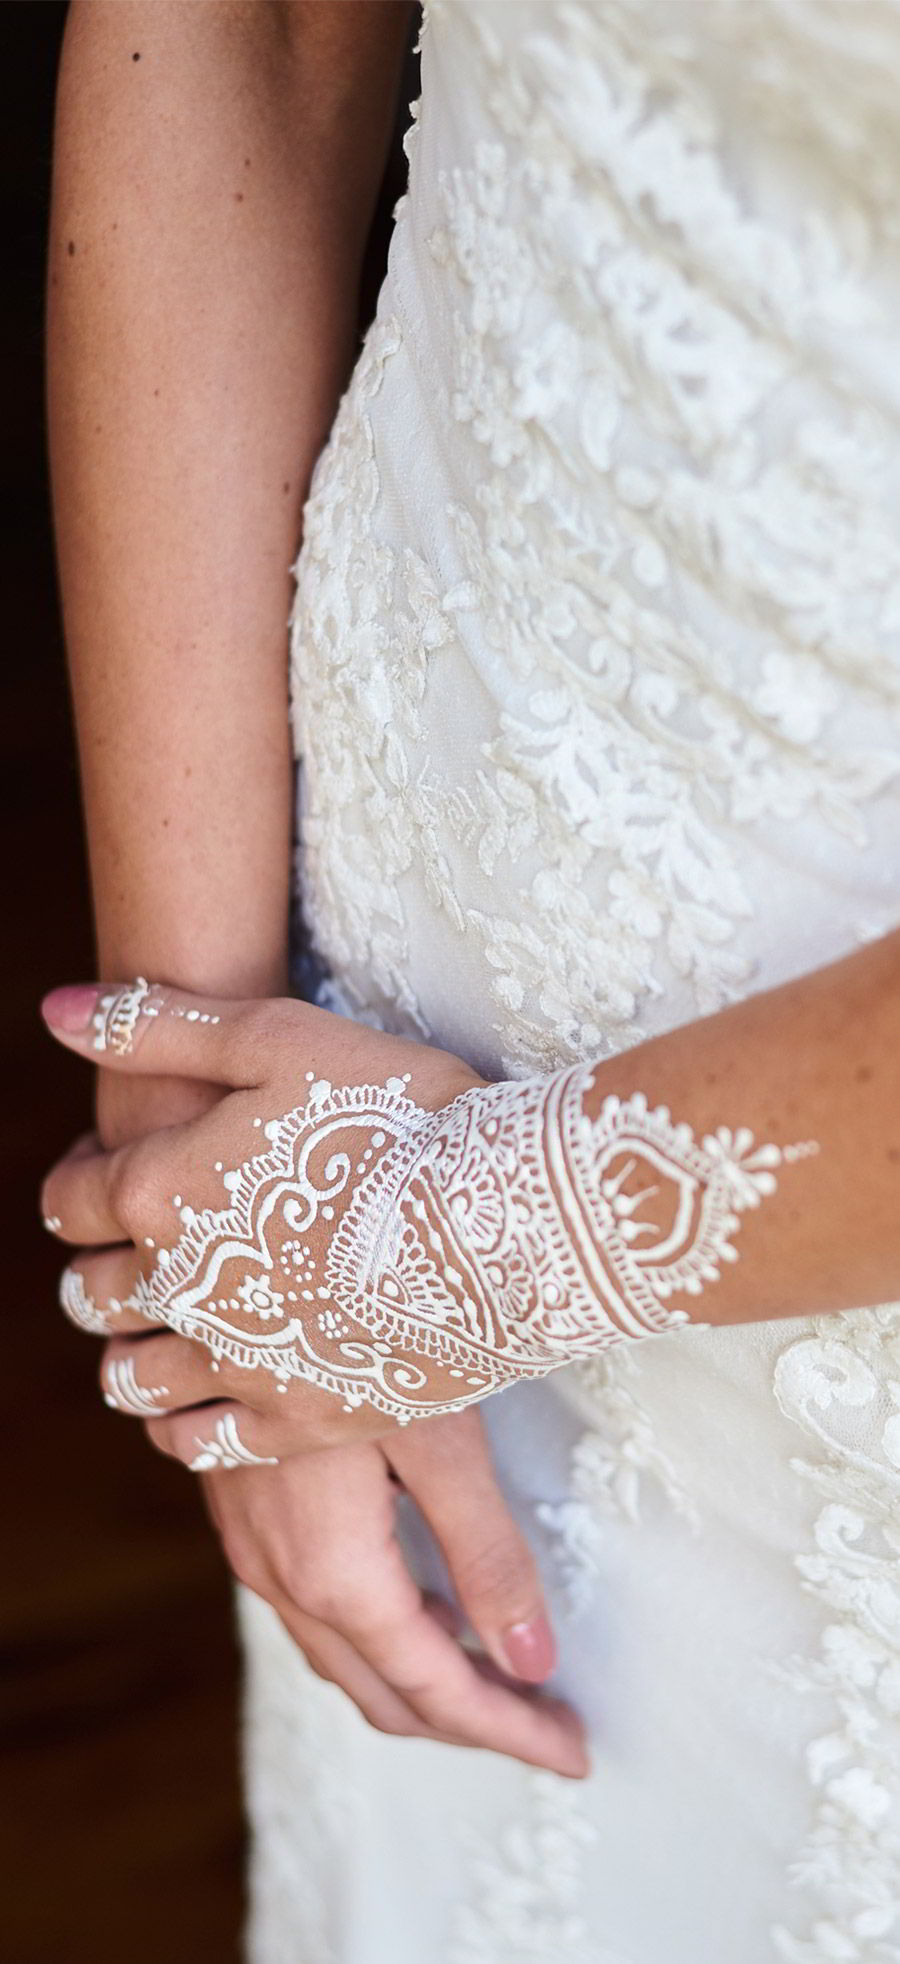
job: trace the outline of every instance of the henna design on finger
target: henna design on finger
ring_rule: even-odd
[[[196,1436],[195,1443],[200,1449],[198,1456],[189,1463],[189,1470],[198,1472],[252,1465],[279,1465],[278,1458],[262,1457],[252,1452],[240,1439],[234,1414],[229,1412],[219,1417],[216,1423],[213,1442],[205,1442]]]
[[[606,1097],[598,1117],[588,1116],[583,1103],[595,1080],[592,1066],[578,1065],[545,1078],[472,1087],[436,1113],[419,1107],[407,1094],[408,1075],[377,1085],[335,1087],[309,1073],[307,1102],[264,1128],[269,1150],[222,1174],[229,1201],[221,1210],[182,1208],[183,1234],[134,1289],[133,1308],[244,1369],[264,1369],[283,1392],[297,1378],[339,1397],[346,1412],[368,1403],[398,1423],[459,1409],[522,1377],[536,1377],[616,1343],[667,1331],[693,1319],[669,1301],[674,1293],[697,1297],[737,1256],[732,1240],[742,1214],[776,1189],[775,1169],[819,1151],[814,1141],[794,1146],[758,1145],[746,1126],[695,1138],[692,1128],[639,1094]],[[314,1223],[319,1237],[315,1256],[309,1236]]]
[[[123,1360],[113,1359],[106,1368],[106,1388],[103,1401],[111,1408],[141,1417],[157,1417],[161,1415],[159,1401],[170,1397],[168,1386],[142,1387],[137,1380],[135,1361],[130,1357]]]
[[[221,1019],[218,1013],[185,1008],[180,1004],[168,1004],[164,1007],[153,998],[157,988],[144,977],[139,976],[131,983],[100,996],[92,1021],[95,1032],[93,1047],[95,1051],[112,1050],[122,1057],[128,1055],[133,1048],[135,1034],[140,1016],[153,1020],[162,1013],[200,1025],[218,1025]]]
[[[140,1015],[154,1016],[159,1013],[157,1008],[149,1003],[151,986],[145,977],[137,977],[134,982],[100,997],[92,1021],[96,1033],[93,1040],[93,1050],[100,1052],[110,1049],[120,1056],[128,1055],[133,1047],[135,1029]]]
[[[91,1334],[106,1336],[113,1334],[115,1329],[115,1316],[122,1306],[118,1300],[112,1298],[107,1310],[98,1308],[93,1298],[87,1294],[81,1272],[71,1266],[64,1270],[59,1282],[59,1302],[67,1318],[80,1329]]]

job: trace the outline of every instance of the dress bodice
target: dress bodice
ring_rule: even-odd
[[[422,93],[378,311],[317,466],[306,508],[292,631],[293,721],[301,769],[298,886],[334,1008],[456,1049],[487,1076],[520,1075],[616,1050],[830,960],[900,923],[900,116],[900,0],[429,0],[422,39]],[[896,1513],[900,1467],[900,1311],[895,1304],[835,1316],[666,1335],[489,1401],[484,1415],[524,1518],[575,1605],[562,1687],[586,1710],[606,1699],[593,1789],[508,1812],[508,1768],[478,1768],[465,1802],[481,1840],[458,1919],[415,1951],[459,1964],[503,1958],[654,1964],[660,1959],[884,1963],[900,1957],[900,1640]],[[393,1807],[410,1791],[413,1842],[436,1801],[386,1757]],[[381,1846],[368,1911],[388,1915]],[[367,1922],[364,1943],[334,1956],[380,1955]],[[574,1441],[561,1479],[557,1427]]]
[[[482,1023],[475,1062],[514,1073],[623,1045],[837,955],[900,920],[900,534],[900,365],[897,361],[900,5],[886,0],[851,9],[841,0],[644,0],[431,0],[422,40],[423,95],[408,143],[411,167],[374,324],[315,475],[306,513],[294,628],[294,721],[303,770],[303,885],[318,947],[355,1009],[461,1046]]]

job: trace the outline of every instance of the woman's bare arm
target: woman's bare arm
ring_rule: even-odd
[[[406,0],[249,0],[72,0],[60,77],[48,294],[50,440],[59,566],[81,759],[102,974],[140,969],[228,995],[267,995],[284,988],[292,783],[287,710],[287,620],[302,498],[354,354],[358,273],[393,119],[409,7]],[[235,1568],[275,1604],[295,1639],[376,1725],[427,1734],[433,1700],[451,1708],[453,1737],[570,1772],[584,1767],[573,1721],[482,1682],[473,1665],[428,1615],[396,1549],[387,1462],[372,1455],[275,1473],[261,1490],[229,1475],[208,1489],[218,1526]],[[534,1563],[495,1486],[484,1441],[470,1431],[451,1449],[443,1433],[405,1455],[402,1477],[440,1540],[470,1616],[494,1656],[538,1682],[553,1660]],[[109,1145],[188,1116],[221,1095],[215,1088],[169,1075],[132,1080],[99,1072],[100,1131]]]
[[[59,81],[48,298],[50,444],[59,566],[80,749],[101,969],[113,976],[137,967],[229,994],[265,994],[284,985],[290,854],[291,768],[287,711],[287,618],[301,504],[354,352],[358,272],[391,129],[408,11],[405,0],[249,0],[72,0]]]

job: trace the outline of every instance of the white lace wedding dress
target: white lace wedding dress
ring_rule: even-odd
[[[619,1049],[839,956],[900,920],[900,0],[430,0],[422,38],[422,97],[408,144],[411,172],[373,325],[312,482],[293,624],[295,730],[301,765],[300,885],[334,1008],[460,1051],[488,1076],[521,1075]],[[491,1756],[374,1735],[339,1692],[311,1676],[263,1604],[243,1601],[250,1665],[247,1748],[255,1842],[252,1964],[889,1964],[900,1961],[900,1309],[894,1304],[851,1314],[657,1338],[497,1397],[484,1408],[505,1482],[543,1564],[563,1653],[557,1684],[591,1723],[595,1772],[581,1787]],[[438,1565],[412,1522],[423,1575]]]

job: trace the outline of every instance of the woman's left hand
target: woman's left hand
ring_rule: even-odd
[[[352,1316],[354,1275],[363,1293],[372,1222],[389,1213],[396,1170],[407,1165],[429,1116],[484,1081],[457,1057],[294,1001],[215,1002],[139,981],[131,985],[58,990],[43,1003],[44,1018],[55,1037],[105,1069],[199,1080],[228,1087],[230,1093],[202,1116],[105,1153],[92,1137],[61,1160],[46,1180],[41,1201],[48,1226],[78,1250],[62,1281],[63,1307],[81,1328],[112,1337],[104,1352],[101,1383],[108,1402],[143,1419],[156,1447],[200,1470],[252,1464],[386,1432],[406,1418],[460,1408],[494,1387],[459,1368],[457,1359],[411,1337],[385,1339],[372,1319]]]

